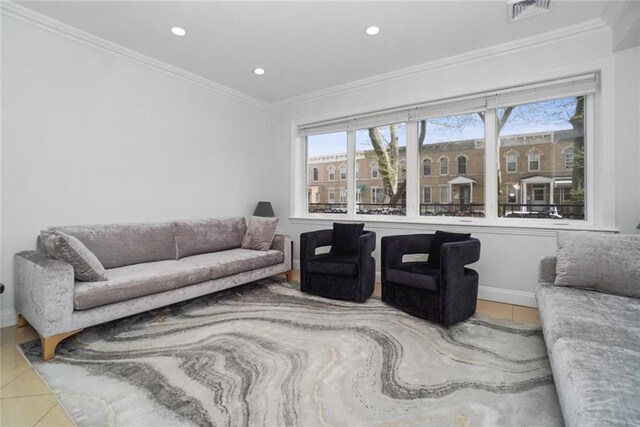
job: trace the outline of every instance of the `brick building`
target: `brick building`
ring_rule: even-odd
[[[572,130],[506,136],[500,139],[499,160],[500,193],[498,199],[501,214],[538,211],[550,206],[571,204],[572,175],[575,151],[574,142],[575,134]],[[485,186],[485,140],[463,140],[440,143],[426,144],[420,149],[419,164],[421,214],[451,213],[461,209],[482,214],[484,210]],[[345,153],[308,158],[308,201],[310,212],[342,212],[347,206],[347,158]],[[358,152],[356,156],[356,201],[359,211],[366,212],[389,203],[389,197],[385,194],[383,182],[375,157],[372,153]],[[402,148],[400,152],[401,175],[399,182],[404,181],[403,172],[406,168],[405,152]],[[388,206],[402,210],[404,206]]]

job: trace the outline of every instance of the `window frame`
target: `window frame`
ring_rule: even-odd
[[[422,204],[432,204],[433,202],[432,186],[428,185],[426,186],[422,186]],[[426,199],[425,194],[425,190],[429,190],[429,196],[428,200]]]
[[[532,150],[527,153],[527,158],[528,170],[530,172],[537,172],[541,171],[541,154],[535,149]],[[537,167],[535,169],[531,167],[532,162],[533,162],[537,163]],[[538,160],[532,160],[532,156],[536,156]]]
[[[498,216],[498,196],[495,190],[497,183],[497,172],[498,148],[495,120],[497,108],[503,105],[514,105],[513,103],[497,105],[490,97],[486,98],[488,107],[485,114],[485,192],[486,216],[462,219],[444,216],[419,216],[419,207],[421,196],[419,178],[422,174],[422,161],[407,161],[407,216],[355,215],[355,186],[351,183],[348,199],[350,203],[346,218],[355,221],[371,221],[389,223],[453,224],[463,220],[469,226],[485,226],[501,228],[554,229],[595,229],[605,231],[614,231],[613,194],[606,189],[614,183],[615,165],[611,155],[606,149],[605,122],[613,120],[613,114],[599,106],[612,101],[613,75],[612,67],[604,65],[600,69],[580,69],[576,72],[593,74],[597,83],[592,90],[572,92],[561,85],[568,80],[582,81],[582,75],[551,75],[540,83],[516,79],[510,88],[516,91],[540,84],[544,87],[558,85],[553,91],[545,89],[538,94],[522,98],[520,103],[524,104],[572,96],[585,96],[585,220],[564,219],[560,220],[516,218],[506,219]],[[329,214],[307,213],[306,188],[306,146],[304,136],[298,133],[300,129],[309,129],[308,123],[330,123],[326,127],[315,133],[306,132],[305,136],[320,133],[328,133],[329,126],[338,131],[352,132],[358,117],[379,114],[385,110],[377,109],[375,113],[369,113],[365,110],[352,116],[339,119],[339,124],[330,121],[331,115],[291,122],[292,150],[294,157],[294,171],[301,181],[291,181],[292,195],[292,219],[297,220],[311,219],[326,220],[339,219]],[[475,112],[475,107],[451,109],[449,98],[426,104],[431,110],[429,117]],[[407,145],[407,159],[419,158],[416,146],[412,147],[417,136],[417,124],[423,117],[410,116],[407,125],[408,132]],[[348,145],[350,158],[349,171],[355,166],[355,145],[352,140]],[[458,99],[474,99],[482,95],[458,93]],[[496,134],[496,142],[489,138]],[[487,190],[493,187],[495,195]],[[397,116],[397,110],[389,109]],[[338,218],[345,219],[344,215]]]
[[[517,173],[518,171],[518,153],[508,152],[505,156],[505,163],[506,161],[505,168],[505,172],[508,173]],[[509,170],[509,164],[512,162],[509,162],[509,157],[511,156],[515,157],[513,162],[514,168],[513,170]]]
[[[467,163],[468,160],[466,156],[462,155],[459,155],[456,160],[458,171],[458,175],[466,175],[468,170]],[[463,160],[464,160],[464,171],[461,171],[460,165],[460,161]]]
[[[449,159],[447,156],[443,156],[438,159],[439,175],[442,176],[448,176],[449,174]],[[446,169],[446,172],[443,173],[443,169]]]
[[[427,177],[432,176],[432,172],[433,162],[431,158],[423,158],[422,162],[421,163],[421,170],[422,176]],[[423,171],[425,171],[425,163],[427,163],[428,161],[429,167],[429,173],[427,174]]]

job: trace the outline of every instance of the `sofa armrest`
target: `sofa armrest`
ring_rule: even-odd
[[[289,236],[278,234],[276,234],[273,241],[270,249],[277,250],[284,254],[284,263],[289,265],[289,269],[292,269],[293,267],[291,264],[292,260],[291,253],[291,240]]]
[[[14,258],[14,271],[17,314],[22,315],[42,336],[47,337],[64,332],[74,310],[74,293],[75,281],[73,269],[71,265],[46,256],[43,252],[35,251],[18,252]]]
[[[556,262],[557,260],[555,256],[549,256],[541,259],[539,266],[539,283],[543,283],[552,284],[555,282],[556,272]]]

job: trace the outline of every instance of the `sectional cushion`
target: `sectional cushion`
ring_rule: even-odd
[[[216,252],[196,255],[184,258],[179,261],[185,265],[204,267],[209,270],[209,278],[214,279],[278,264],[284,262],[284,254],[278,250],[259,251],[239,248]]]
[[[232,218],[213,218],[196,220],[180,221],[175,221],[175,241],[177,256],[177,260],[194,255],[214,252],[241,247],[246,229],[246,223],[244,217]]]
[[[40,240],[48,256],[70,264],[73,267],[75,279],[81,281],[97,281],[106,280],[104,267],[92,252],[88,250],[82,242],[74,237],[58,231],[41,231]]]
[[[77,238],[93,253],[106,269],[114,268],[128,265],[165,260],[176,260],[176,253],[173,223],[142,223],[136,224],[88,225],[53,227],[49,230],[57,230]]]
[[[589,232],[558,232],[558,244],[555,285],[585,288],[636,298],[640,298],[640,235],[623,235]]]
[[[573,338],[596,342],[605,345],[612,345],[630,349],[636,351],[640,351],[640,300],[632,298],[580,289],[561,287],[550,285],[539,285],[535,292],[546,344],[549,354],[553,359],[554,343],[562,337]]]
[[[248,227],[242,241],[242,248],[264,251],[270,250],[279,220],[277,217],[265,217],[253,216],[251,219]]]
[[[178,288],[205,281],[210,278],[210,270],[206,267],[186,264],[175,260],[169,261],[160,261],[120,267],[106,270],[106,276],[108,280],[97,282],[76,282],[74,300],[75,310],[83,310],[123,301],[127,301],[136,298]]]
[[[558,340],[554,346],[554,355],[552,365],[556,386],[566,425],[570,427],[623,426],[637,425],[640,418],[640,405],[637,400],[640,393],[640,353],[624,348],[572,339],[563,338]]]

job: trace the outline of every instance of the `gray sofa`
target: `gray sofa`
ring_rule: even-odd
[[[640,235],[630,247],[621,241],[629,238],[614,236],[606,237],[603,244],[594,249],[594,234],[574,233],[571,244],[580,249],[574,253],[563,251],[562,242],[567,236],[559,236],[559,257],[547,257],[540,262],[539,283],[536,294],[540,319],[561,406],[566,426],[617,426],[640,425],[640,300],[635,296],[640,289],[639,277],[640,269]],[[596,291],[612,268],[618,276],[616,287],[622,282],[627,281],[627,289],[616,288],[616,292],[626,292],[633,297]],[[565,275],[567,266],[575,263],[582,263],[584,289],[575,284],[563,284],[558,275]]]
[[[275,235],[271,247],[265,251],[240,248],[247,228],[244,218],[220,218],[151,224],[125,224],[55,227],[49,230],[57,230],[76,238],[90,250],[104,266],[107,280],[88,282],[76,281],[72,265],[47,256],[39,238],[37,251],[28,251],[15,254],[16,309],[19,316],[18,326],[30,323],[40,335],[43,345],[43,359],[51,359],[60,341],[84,328],[200,296],[289,271],[291,267],[291,243],[287,236]]]

